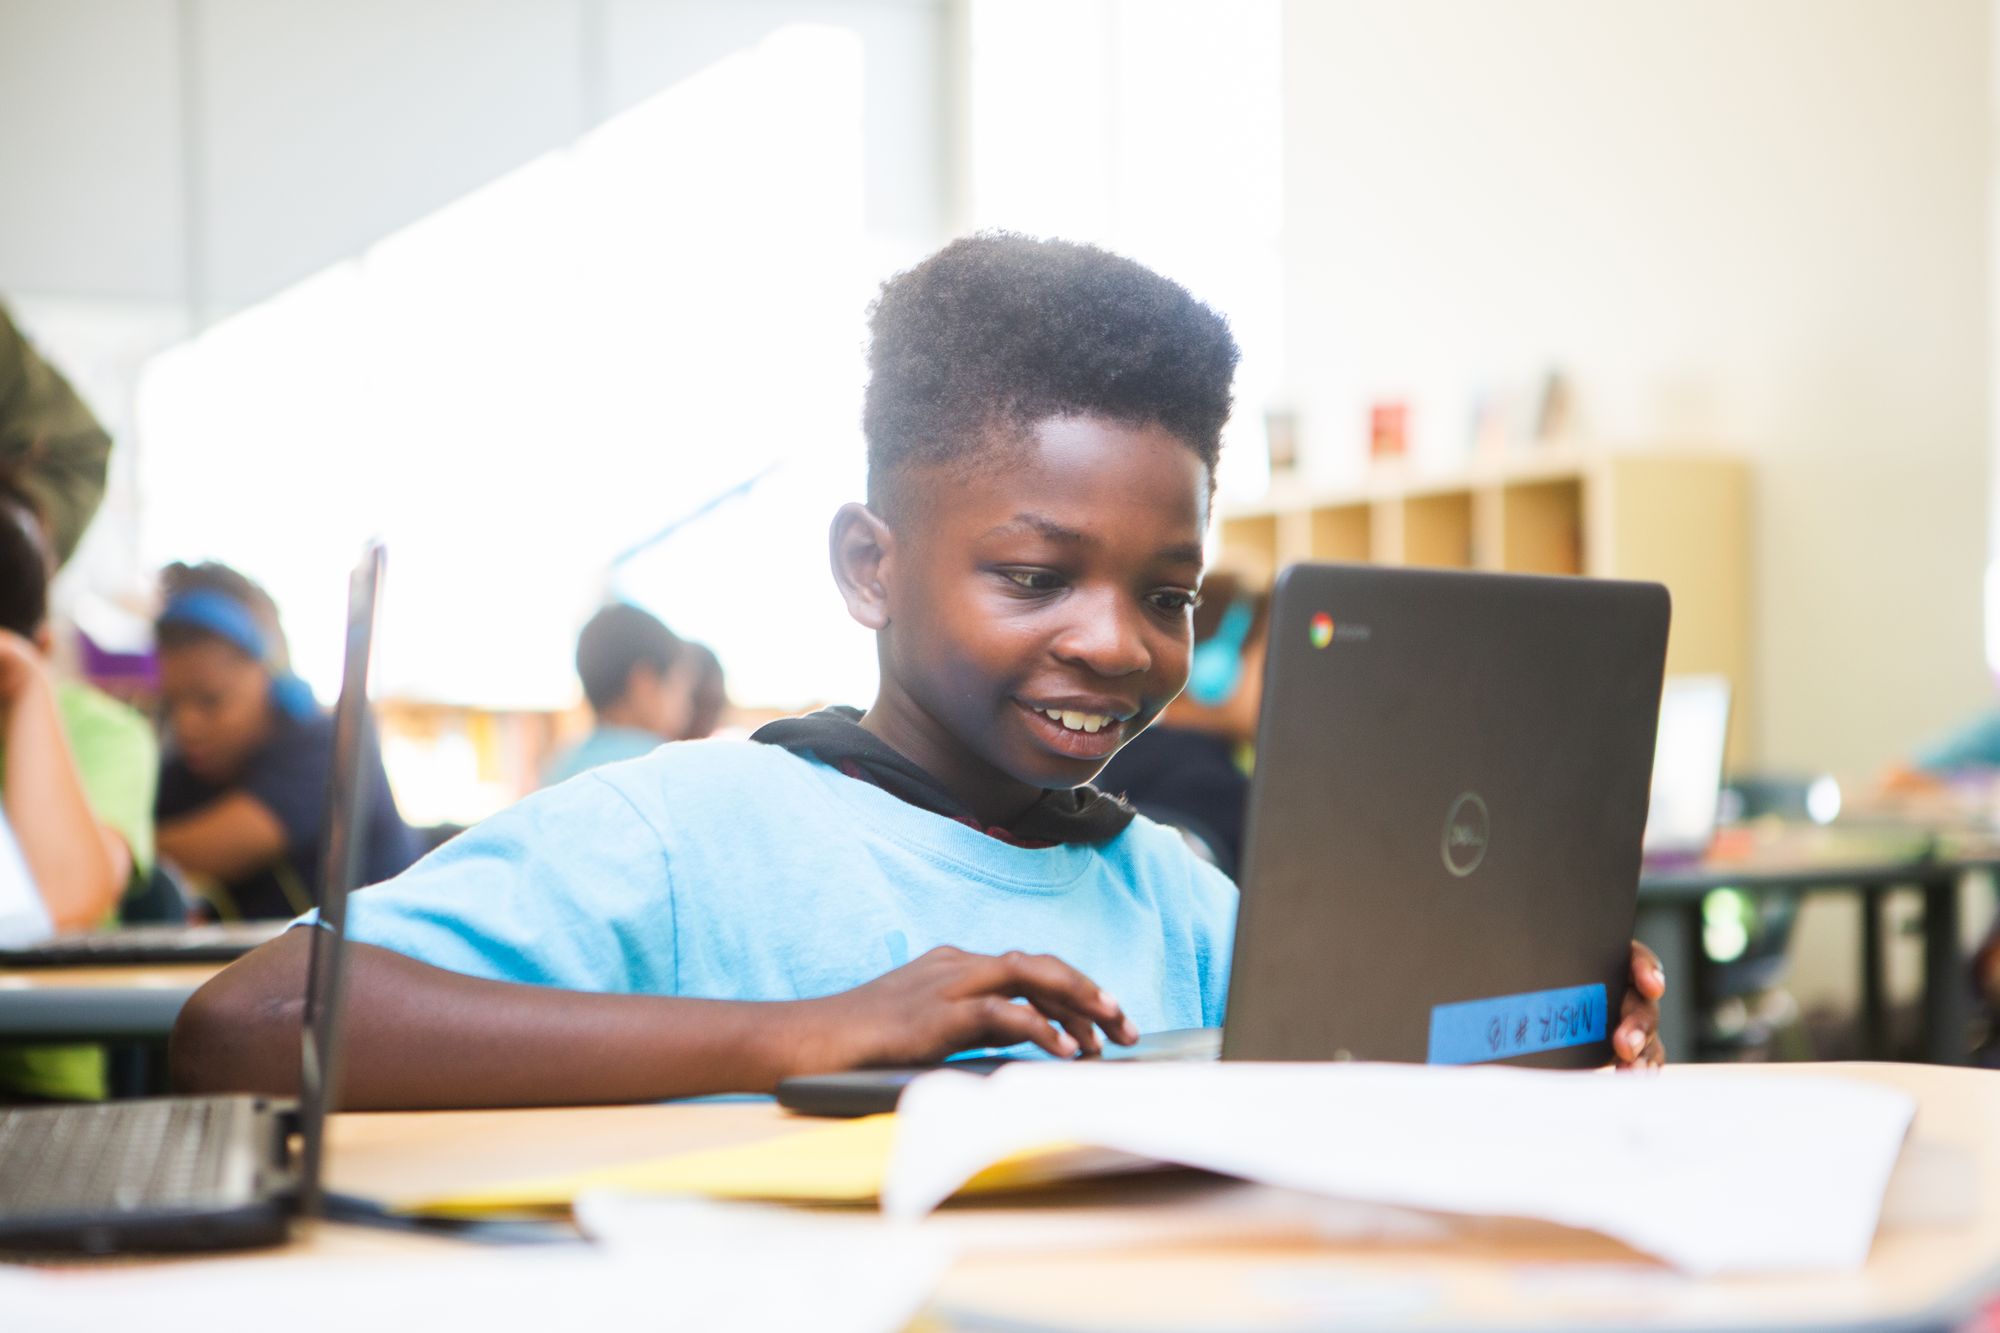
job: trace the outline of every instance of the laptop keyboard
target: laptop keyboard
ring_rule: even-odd
[[[255,1102],[242,1096],[148,1100],[66,1106],[0,1109],[0,1220],[146,1212],[212,1204],[220,1198],[246,1198],[255,1173],[255,1147],[250,1138]]]

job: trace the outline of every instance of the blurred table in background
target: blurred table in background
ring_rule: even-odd
[[[1712,892],[1728,889],[1754,895],[1843,893],[1858,898],[1862,944],[1858,961],[1862,1051],[1867,1058],[1889,1058],[1884,915],[1888,894],[1905,888],[1921,895],[1924,944],[1920,1043],[1924,1060],[1954,1065],[1968,1060],[1972,992],[1962,945],[1961,884],[1967,874],[2000,866],[2000,826],[1932,824],[1918,819],[1872,817],[1829,825],[1764,823],[1723,829],[1705,858],[1686,865],[1647,866],[1640,879],[1637,937],[1660,954],[1670,982],[1660,1027],[1671,1059],[1695,1056],[1702,1017],[1717,998],[1714,987],[1717,970],[1704,951],[1704,904]]]

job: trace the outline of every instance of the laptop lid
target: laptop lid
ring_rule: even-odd
[[[1452,1063],[1494,1059],[1560,1067],[1606,1063],[1625,986],[1669,617],[1667,590],[1653,583],[1307,564],[1282,573],[1274,598],[1223,1059],[1368,1059]]]
[[[366,775],[372,768],[373,729],[368,720],[368,670],[384,561],[383,545],[370,541],[350,578],[342,682],[334,714],[333,754],[323,824],[319,926],[312,933],[302,1040],[300,1123],[302,1146],[299,1191],[299,1212],[310,1217],[321,1212],[325,1122],[339,1077],[339,1035],[345,960],[344,927],[347,896],[359,878],[367,835]]]
[[[1731,696],[1728,678],[1718,675],[1682,675],[1667,677],[1663,689],[1650,792],[1650,804],[1643,846],[1647,859],[1701,856],[1708,850],[1716,828],[1727,741]]]

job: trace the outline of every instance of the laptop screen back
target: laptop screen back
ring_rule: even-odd
[[[1730,688],[1727,678],[1718,675],[1671,676],[1664,683],[1651,786],[1648,821],[1643,844],[1647,858],[1700,856],[1707,851],[1715,831],[1728,732]]]
[[[364,773],[374,730],[368,724],[368,671],[384,557],[380,543],[369,543],[350,579],[342,684],[334,716],[333,756],[325,810],[321,871],[320,926],[313,930],[303,1029],[300,1120],[303,1143],[299,1210],[309,1217],[320,1211],[325,1121],[339,1077],[339,1029],[344,971],[344,928],[346,900],[359,875],[367,835]]]
[[[1228,1060],[1375,1059],[1443,1063],[1496,1059],[1568,1067],[1605,1062],[1625,984],[1670,610],[1663,587],[1606,580],[1309,564],[1287,568],[1274,590],[1266,680],[1222,1056]]]

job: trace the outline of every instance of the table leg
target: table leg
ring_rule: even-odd
[[[1967,1035],[1969,1019],[1968,980],[1960,948],[1960,880],[1956,873],[1941,873],[1923,883],[1924,911],[1924,1055],[1929,1062],[1941,1064],[1965,1064],[1968,1058]]]
[[[1697,1057],[1701,984],[1701,900],[1698,896],[1689,901],[1640,903],[1635,929],[1636,937],[1659,957],[1669,986],[1660,1006],[1659,1034],[1671,1062],[1693,1062]]]
[[[1859,896],[1861,912],[1862,1058],[1872,1060],[1893,1059],[1888,1042],[1886,1012],[1886,960],[1884,955],[1882,921],[1885,897],[1883,889],[1868,887]]]

